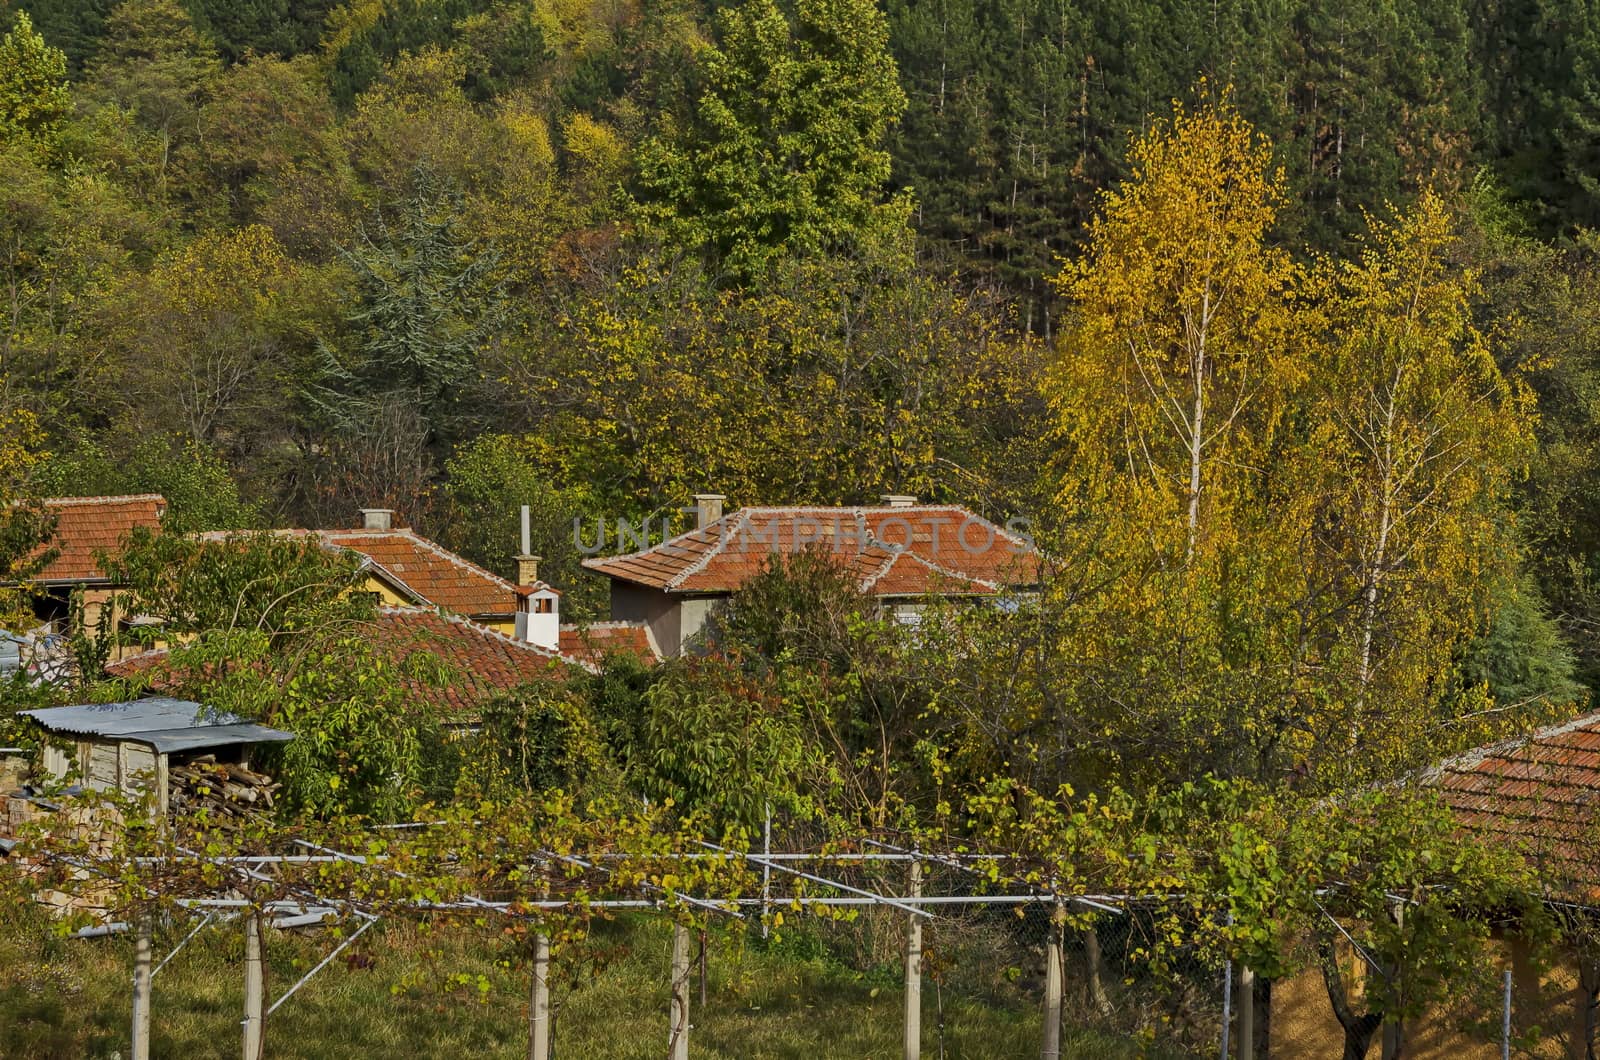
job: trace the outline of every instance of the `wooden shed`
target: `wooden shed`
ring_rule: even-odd
[[[247,765],[250,749],[257,744],[289,741],[294,734],[250,722],[230,713],[212,711],[197,702],[161,697],[116,703],[75,705],[18,712],[40,724],[49,733],[73,744],[71,752],[47,744],[41,762],[45,774],[64,779],[76,767],[83,786],[96,790],[115,790],[135,794],[155,790],[161,815],[168,812],[169,768],[199,754],[215,755],[218,760]]]

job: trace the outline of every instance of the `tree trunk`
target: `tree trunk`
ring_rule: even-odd
[[[1207,330],[1210,311],[1210,293],[1208,288],[1202,303],[1202,318],[1196,345],[1192,358],[1193,386],[1193,402],[1188,443],[1190,461],[1188,494],[1186,562],[1193,559],[1197,537],[1202,474],[1202,461],[1204,442],[1205,400],[1205,374],[1207,366]]]
[[[1572,1052],[1583,1060],[1598,1060],[1596,1049],[1597,1031],[1600,1031],[1600,959],[1585,957],[1580,960],[1579,1019],[1579,1033],[1578,1048]]]
[[[1112,1013],[1112,1005],[1105,987],[1104,974],[1104,957],[1096,927],[1091,923],[1083,932],[1085,954],[1087,999],[1092,1008],[1103,1017],[1109,1017]]]
[[[1335,1016],[1344,1032],[1343,1060],[1365,1060],[1375,1034],[1382,1025],[1382,1014],[1372,1012],[1358,1013],[1351,1007],[1331,938],[1324,936],[1317,939],[1317,953],[1329,999]]]

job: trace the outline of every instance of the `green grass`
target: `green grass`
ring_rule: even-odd
[[[341,955],[267,1021],[268,1056],[336,1059],[356,1057],[526,1057],[528,971],[505,941],[398,925],[376,927],[351,948],[362,956],[354,968]],[[902,995],[892,967],[864,974],[847,969],[802,931],[776,947],[714,931],[709,952],[708,1005],[694,1012],[691,1056],[713,1058],[873,1058],[899,1055]],[[12,1060],[126,1055],[132,944],[126,937],[91,941],[40,940],[33,933],[0,931],[0,1054]],[[582,961],[565,960],[555,992],[555,1057],[659,1060],[666,1050],[670,927],[642,918],[598,926]],[[226,1057],[238,1055],[242,999],[241,934],[236,924],[208,928],[155,979],[152,1047],[155,1057]],[[1037,1003],[1018,987],[951,988],[924,981],[924,1056],[954,1059],[1038,1056],[1040,1029]],[[269,1003],[334,945],[328,937],[267,932]],[[1069,1029],[1064,1055],[1097,1058],[1143,1055],[1133,1041]],[[154,946],[158,962],[177,938],[162,934]],[[585,968],[574,985],[573,965]]]

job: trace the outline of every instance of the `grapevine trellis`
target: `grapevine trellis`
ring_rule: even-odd
[[[531,979],[528,998],[530,1060],[549,1060],[551,934],[546,918],[567,913],[582,917],[614,911],[653,911],[669,917],[674,925],[666,1038],[671,1060],[687,1060],[690,1040],[691,924],[695,918],[759,919],[764,934],[778,911],[804,911],[832,917],[872,908],[903,914],[904,1058],[920,1057],[924,926],[946,910],[976,906],[1009,908],[1044,907],[1049,915],[1040,1053],[1047,1060],[1060,1056],[1064,973],[1063,944],[1070,910],[1118,915],[1141,896],[1059,893],[1048,887],[1004,887],[1016,878],[996,869],[1010,855],[926,851],[865,836],[840,848],[773,850],[768,829],[760,850],[740,850],[704,839],[693,840],[698,849],[652,851],[651,862],[664,865],[715,864],[761,884],[757,894],[736,886],[690,893],[639,874],[634,857],[611,851],[575,853],[539,850],[526,855],[528,863],[571,870],[527,874],[536,896],[469,892],[431,898],[401,890],[399,897],[373,890],[334,897],[284,875],[286,870],[314,876],[326,868],[354,868],[401,880],[413,878],[386,858],[291,837],[284,852],[212,855],[186,847],[126,859],[140,871],[202,868],[219,874],[211,892],[166,896],[148,892],[145,897],[194,916],[194,924],[158,962],[151,951],[152,915],[96,924],[75,933],[81,937],[131,931],[136,937],[132,1015],[133,1059],[148,1060],[152,982],[164,967],[205,929],[241,921],[244,929],[242,1054],[248,1060],[263,1056],[265,1020],[308,984],[363,934],[386,917],[410,915],[494,914],[532,922]],[[337,923],[355,925],[332,950],[269,1004],[264,992],[263,926],[290,929]],[[42,849],[34,856],[62,862],[82,878],[114,875],[115,859]],[[842,868],[864,866],[901,876],[904,887],[863,886],[840,879]],[[973,885],[957,893],[925,893],[926,870],[937,867],[970,878]],[[239,892],[263,884],[283,893],[264,901]],[[384,828],[422,830],[443,822],[413,822]],[[443,848],[434,855],[443,863],[456,860],[456,852]]]

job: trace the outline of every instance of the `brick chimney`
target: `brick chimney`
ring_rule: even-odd
[[[892,508],[908,508],[917,505],[918,498],[914,495],[884,494],[880,496],[881,506]]]
[[[516,583],[521,586],[531,586],[538,582],[538,567],[541,557],[533,554],[522,554],[515,557],[517,568]]]
[[[392,529],[393,525],[394,510],[383,508],[363,508],[358,510],[362,520],[362,529],[370,531],[387,531]]]
[[[702,529],[710,525],[723,517],[724,511],[725,495],[719,494],[704,493],[694,495],[696,516],[696,529]]]

